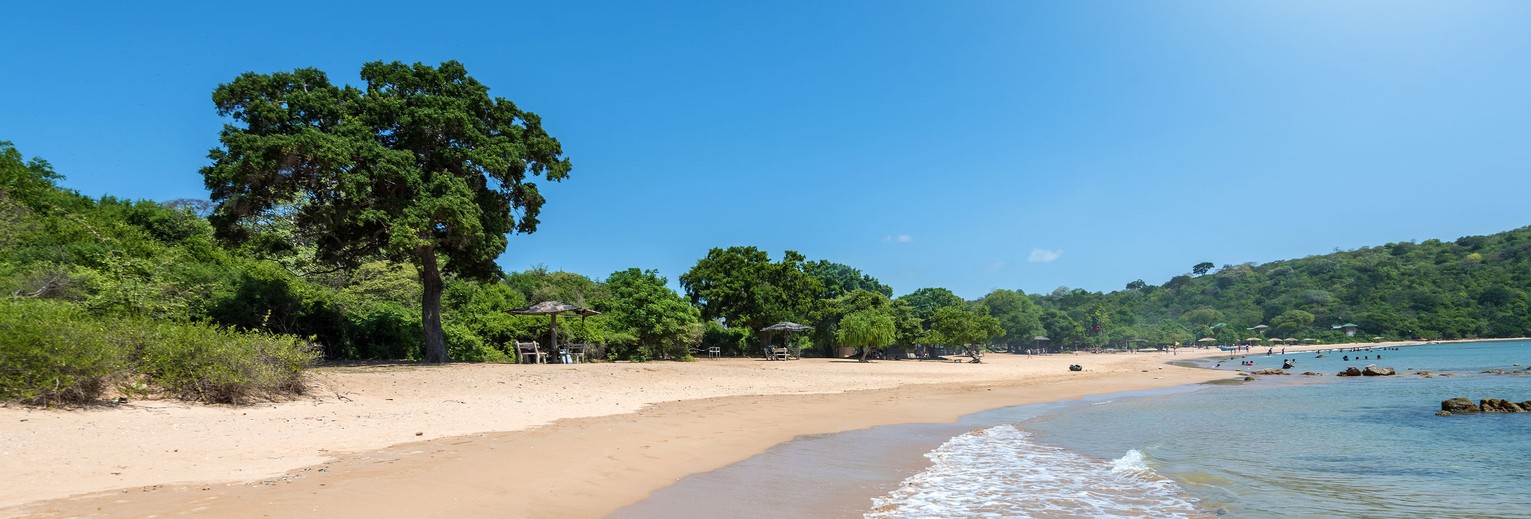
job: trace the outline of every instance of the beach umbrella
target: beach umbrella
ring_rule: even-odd
[[[557,352],[557,340],[556,331],[558,315],[564,313],[574,313],[582,318],[594,315],[601,315],[598,311],[558,301],[545,301],[530,306],[509,310],[510,314],[531,315],[548,315],[550,319],[550,351]]]
[[[814,330],[814,327],[791,322],[781,322],[763,328],[759,331],[770,332],[784,332],[784,346],[792,333]]]
[[[1294,338],[1286,338],[1285,341],[1289,343],[1292,343],[1299,342],[1299,340]]]
[[[1262,340],[1261,338],[1255,337],[1251,337],[1244,340],[1251,342],[1258,342]]]
[[[1218,340],[1216,339],[1211,337],[1207,337],[1207,338],[1198,339],[1196,342],[1202,343],[1215,342]]]

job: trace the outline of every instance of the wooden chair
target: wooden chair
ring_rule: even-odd
[[[531,342],[515,342],[517,358],[517,363],[527,363],[546,364],[546,353],[541,351],[537,342],[533,341]]]
[[[771,347],[771,358],[774,360],[779,360],[784,361],[789,359],[789,350],[785,347]]]

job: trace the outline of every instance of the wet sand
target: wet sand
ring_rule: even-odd
[[[250,407],[214,407],[150,402],[124,408],[66,411],[0,408],[0,475],[15,483],[0,492],[0,514],[48,517],[186,515],[213,516],[428,516],[601,517],[639,501],[685,476],[719,469],[804,434],[824,434],[898,423],[949,423],[961,416],[988,409],[1227,378],[1229,373],[1167,365],[1166,361],[1226,353],[1182,350],[1180,356],[1158,353],[1040,356],[992,354],[980,365],[913,361],[858,363],[819,358],[781,363],[744,359],[674,363],[543,366],[480,365],[351,367],[319,369],[322,393],[308,400]],[[1073,362],[1087,366],[1084,372],[1067,372]]]

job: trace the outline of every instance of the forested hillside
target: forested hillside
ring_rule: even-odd
[[[1531,336],[1531,226],[1493,235],[1464,237],[1451,241],[1405,242],[1258,265],[1226,265],[1216,270],[1204,263],[1158,287],[1134,281],[1126,289],[1105,294],[1062,288],[1034,298],[1041,306],[1066,312],[1070,319],[1046,330],[1067,340],[1102,343],[1140,337],[1156,342],[1193,340],[1216,335],[1224,344],[1252,335],[1248,329],[1263,324],[1270,327],[1266,337],[1343,339],[1333,325],[1357,324],[1359,340],[1373,337],[1441,339]],[[1068,326],[1101,324],[1099,334]]]

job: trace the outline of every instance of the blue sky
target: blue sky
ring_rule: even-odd
[[[1200,262],[1263,262],[1389,242],[1492,233],[1531,224],[1531,66],[1531,2],[1224,2],[1211,0],[1146,2],[560,2],[468,4],[273,2],[146,7],[117,2],[35,2],[9,6],[0,27],[0,138],[53,163],[81,193],[161,200],[207,196],[198,173],[222,123],[210,103],[211,90],[241,73],[320,67],[336,81],[353,82],[366,60],[460,61],[496,94],[539,114],[575,164],[571,179],[549,186],[539,233],[512,238],[501,264],[513,271],[537,264],[598,277],[629,267],[655,268],[673,281],[714,246],[756,245],[778,257],[784,248],[855,266],[893,286],[898,294],[936,285],[973,299],[997,287],[1045,293],[1060,285],[1112,291],[1139,277],[1156,285]]]

